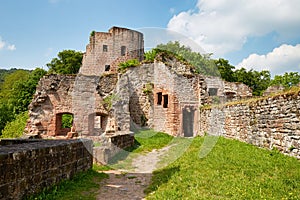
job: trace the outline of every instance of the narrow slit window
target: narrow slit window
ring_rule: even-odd
[[[126,46],[121,46],[121,56],[125,56],[126,54]]]
[[[105,71],[109,71],[110,69],[110,65],[105,65]]]
[[[161,105],[162,103],[162,93],[160,92],[158,93],[157,94],[157,105]]]
[[[168,108],[168,95],[163,95],[163,108]]]
[[[103,45],[103,52],[107,52],[108,50],[108,45]]]

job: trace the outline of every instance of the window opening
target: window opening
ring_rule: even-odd
[[[217,96],[218,88],[209,88],[209,96]]]
[[[168,108],[168,95],[163,95],[163,108]]]
[[[107,52],[108,50],[108,45],[103,45],[103,52]]]
[[[125,56],[126,52],[126,46],[121,46],[121,56]]]
[[[109,71],[110,69],[110,65],[105,65],[105,71]]]
[[[160,92],[158,93],[157,94],[157,105],[161,105],[162,103],[162,93]]]

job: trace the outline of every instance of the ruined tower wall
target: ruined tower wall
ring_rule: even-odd
[[[107,32],[94,32],[90,37],[90,43],[87,45],[86,50],[79,73],[85,75],[101,75],[105,72],[114,72],[117,70],[119,62],[123,62],[129,59],[136,59],[142,62],[144,54],[144,47],[143,34],[139,32],[124,28],[114,27]]]

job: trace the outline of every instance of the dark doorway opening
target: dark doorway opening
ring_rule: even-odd
[[[190,106],[186,107],[184,107],[182,111],[183,113],[182,121],[183,123],[183,129],[184,137],[193,137],[194,133],[193,134],[194,126],[194,121],[195,111],[194,107]]]

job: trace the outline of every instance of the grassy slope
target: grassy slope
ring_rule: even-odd
[[[100,186],[100,182],[105,178],[108,178],[108,175],[103,173],[98,172],[94,170],[89,170],[89,171],[81,173],[77,175],[73,178],[71,180],[67,180],[62,182],[56,186],[55,186],[44,191],[37,195],[29,197],[28,199],[31,200],[73,200],[77,199],[88,200],[92,200],[96,199],[96,197],[98,190]]]
[[[162,169],[154,172],[153,182],[145,192],[149,193],[147,199],[300,199],[300,162],[293,158],[285,156],[275,151],[270,151],[258,148],[238,141],[219,138],[217,145],[214,148],[205,158],[199,159],[199,150],[204,138],[194,138],[194,140],[192,144],[185,154],[173,163]]]

